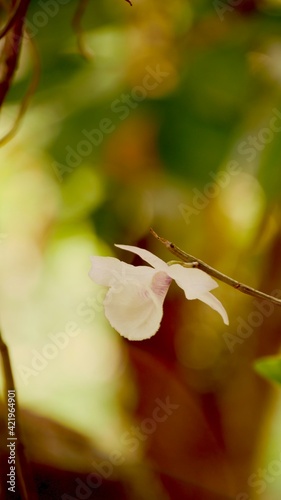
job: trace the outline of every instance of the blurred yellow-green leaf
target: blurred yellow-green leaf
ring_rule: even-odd
[[[255,370],[262,376],[274,382],[281,383],[281,360],[280,356],[273,356],[269,357],[263,358],[257,360],[255,363]]]

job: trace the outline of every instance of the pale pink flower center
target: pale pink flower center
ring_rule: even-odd
[[[152,290],[156,295],[161,296],[166,295],[168,289],[172,280],[164,271],[160,271],[154,274],[151,285]]]

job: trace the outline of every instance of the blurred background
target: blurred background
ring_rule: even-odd
[[[123,0],[90,2],[81,21],[80,50],[72,20],[78,5],[74,0],[32,0],[28,13],[27,30],[38,51],[41,66],[40,82],[17,135],[0,150],[0,312],[2,334],[10,350],[27,447],[41,499],[94,498],[164,500],[192,499],[279,500],[281,488],[281,400],[280,396],[281,360],[278,356],[281,340],[281,313],[277,306],[242,294],[221,283],[215,294],[227,309],[231,325],[227,328],[216,313],[198,301],[186,301],[183,292],[173,284],[164,303],[164,314],[160,330],[151,340],[130,343],[112,329],[104,316],[102,303],[106,291],[89,280],[90,255],[114,256],[140,266],[142,261],[114,247],[114,243],[136,245],[150,250],[167,262],[173,258],[149,233],[150,227],[185,250],[233,278],[281,298],[281,199],[281,2],[277,0],[189,0],[135,0],[132,7]],[[31,77],[34,56],[25,37],[17,75],[1,113],[0,130],[5,135],[16,115],[19,103]],[[6,448],[5,411],[1,405],[2,456]],[[257,372],[253,366],[256,359],[277,355]]]

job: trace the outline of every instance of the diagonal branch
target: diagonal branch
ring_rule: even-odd
[[[179,258],[186,263],[192,263],[192,267],[195,267],[205,272],[211,276],[221,281],[245,294],[253,296],[258,298],[267,300],[277,305],[281,306],[281,300],[273,296],[267,294],[263,292],[257,290],[249,286],[239,282],[213,268],[204,262],[189,254],[183,251],[178,247],[171,242],[161,237],[151,228],[150,230],[151,234],[163,244],[165,245],[168,250]]]
[[[3,340],[0,331],[0,353],[2,358],[3,376],[4,380],[5,396],[7,407],[7,413],[8,411],[8,395],[11,390],[15,395],[15,413],[14,411],[15,419],[16,449],[17,454],[16,457],[17,473],[19,481],[19,487],[22,500],[38,500],[38,498],[30,465],[25,453],[25,449],[22,438],[19,418],[18,405],[13,375],[9,353],[7,346]]]
[[[27,109],[30,100],[33,95],[34,94],[39,82],[40,68],[40,60],[38,52],[35,44],[26,32],[26,36],[29,42],[33,60],[34,65],[33,74],[27,90],[20,104],[18,113],[13,124],[11,128],[4,136],[0,137],[0,147],[5,144],[15,135],[25,113]]]
[[[4,37],[12,27],[15,21],[18,16],[18,12],[20,11],[21,7],[21,0],[17,0],[15,4],[14,2],[14,6],[12,11],[8,20],[4,26],[0,31],[0,39],[4,38]]]
[[[21,0],[19,5],[16,5],[9,21],[2,31],[2,37],[5,33],[4,44],[1,55],[0,66],[0,107],[1,107],[9,90],[14,75],[17,67],[23,35],[23,30],[25,17],[30,0]]]

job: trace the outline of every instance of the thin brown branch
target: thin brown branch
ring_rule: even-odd
[[[17,67],[23,35],[24,20],[30,0],[21,0],[19,7],[16,10],[16,15],[14,18],[9,30],[6,34],[0,62],[0,107],[1,107],[9,90],[13,78]]]
[[[192,263],[194,268],[195,267],[205,272],[211,276],[221,281],[245,294],[253,296],[260,299],[264,299],[269,301],[281,307],[281,300],[275,297],[255,289],[236,280],[218,271],[210,266],[204,262],[189,254],[183,251],[178,247],[171,242],[161,237],[151,228],[150,230],[151,234],[163,244],[164,244],[169,251],[174,255],[181,259],[184,263]]]
[[[5,25],[0,31],[0,39],[1,39],[6,35],[13,25],[15,21],[18,16],[18,13],[21,8],[21,0],[18,0],[15,5],[9,18]]]
[[[72,20],[72,25],[77,37],[77,46],[80,53],[86,60],[91,60],[92,56],[85,45],[84,38],[83,30],[81,24],[82,18],[89,2],[89,0],[79,0],[77,7]]]
[[[37,87],[39,82],[40,68],[40,60],[35,43],[33,41],[26,32],[26,37],[29,41],[32,53],[34,66],[33,71],[33,75],[31,81],[27,90],[21,102],[19,109],[18,114],[12,127],[7,134],[0,138],[0,146],[6,144],[15,134],[20,124],[25,113],[31,98],[33,95]]]
[[[3,375],[5,395],[4,400],[5,398],[7,409],[7,415],[8,413],[8,394],[14,393],[15,409],[14,415],[15,417],[15,430],[14,434],[16,435],[15,439],[16,443],[16,470],[19,483],[19,488],[22,500],[38,500],[38,497],[30,465],[27,459],[21,433],[18,404],[14,380],[10,358],[8,348],[4,341],[0,331],[0,351],[2,359]]]

